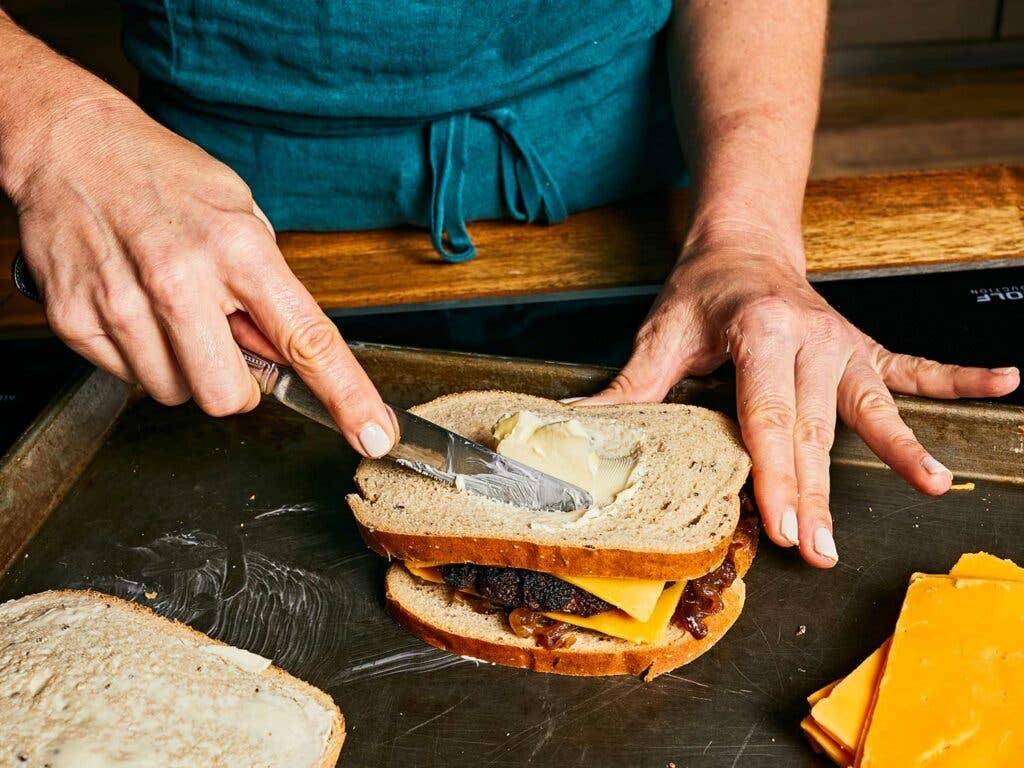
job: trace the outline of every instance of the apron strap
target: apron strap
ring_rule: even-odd
[[[472,259],[477,253],[468,233],[463,210],[463,196],[467,159],[467,133],[471,116],[487,121],[494,127],[499,137],[499,163],[504,204],[513,220],[524,222],[558,223],[567,219],[567,211],[559,187],[533,146],[523,133],[515,113],[507,107],[478,113],[462,113],[431,121],[429,128],[430,161],[432,174],[431,213],[430,229],[433,246],[439,255],[448,262],[457,263]]]
[[[515,113],[510,108],[499,108],[478,114],[482,118],[493,124],[500,135],[500,164],[504,202],[513,219],[530,223],[539,222],[550,224],[561,222],[567,218],[567,211],[558,185],[535,149],[523,132]]]
[[[477,254],[466,229],[462,206],[462,197],[467,159],[466,142],[469,114],[464,113],[432,121],[429,128],[430,160],[433,179],[431,201],[431,239],[436,252],[448,262],[457,263],[471,259]]]

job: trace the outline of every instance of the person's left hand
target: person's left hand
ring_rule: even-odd
[[[1020,380],[1018,369],[966,368],[890,352],[852,325],[815,292],[805,278],[802,246],[790,244],[766,230],[731,226],[713,233],[693,233],[635,340],[634,351],[626,365],[604,391],[575,405],[660,401],[683,376],[707,374],[731,357],[736,366],[737,408],[743,439],[752,458],[755,493],[768,537],[781,546],[798,545],[805,560],[819,567],[830,567],[838,561],[829,507],[829,458],[837,412],[882,460],[920,491],[935,495],[946,492],[951,484],[952,473],[926,451],[900,417],[890,391],[939,398],[1002,396],[1016,389]]]

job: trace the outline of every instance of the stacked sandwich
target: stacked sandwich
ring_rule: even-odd
[[[751,466],[734,423],[721,414],[686,405],[634,405],[573,408],[548,399],[502,392],[469,392],[441,398],[413,409],[415,413],[508,456],[591,491],[596,503],[589,509],[566,513],[518,508],[427,479],[388,461],[365,460],[355,474],[358,491],[348,499],[368,546],[397,561],[386,573],[387,608],[403,626],[426,642],[458,654],[512,666],[577,675],[643,674],[648,679],[688,662],[712,646],[736,620],[744,603],[744,576],[757,549],[756,513],[743,488]]]

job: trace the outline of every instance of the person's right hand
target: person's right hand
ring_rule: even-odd
[[[240,177],[204,151],[159,125],[125,97],[102,84],[83,81],[86,94],[56,105],[44,103],[23,119],[32,121],[32,132],[17,149],[22,173],[5,185],[18,209],[23,252],[44,298],[47,319],[55,333],[82,356],[126,381],[137,382],[155,399],[170,406],[192,398],[208,414],[219,416],[251,410],[261,397],[237,344],[294,368],[332,413],[347,440],[362,454],[378,456],[388,452],[398,432],[391,415],[336,328],[290,270],[276,244],[273,230]]]

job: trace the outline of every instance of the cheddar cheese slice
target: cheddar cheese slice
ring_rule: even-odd
[[[889,640],[845,678],[836,681],[809,695],[808,702],[812,707],[810,721],[842,748],[855,754],[863,737],[883,667],[887,656]],[[999,558],[987,553],[967,553],[962,555],[950,571],[951,576],[1024,581],[1024,569],[1009,560]],[[824,752],[832,758],[832,753],[822,747]],[[804,727],[805,732],[812,738],[808,728]],[[837,698],[832,700],[832,693],[837,693]]]
[[[814,705],[831,693],[842,679],[833,682],[816,691],[813,692],[806,697],[808,704],[812,706]]]
[[[1008,768],[1020,766],[1024,744],[1024,582],[915,574],[901,611],[858,760],[859,768]]]
[[[443,578],[435,565],[427,564],[415,564],[407,562],[404,564],[407,570],[414,575],[426,581],[435,583],[444,584]]]
[[[664,591],[666,582],[653,580],[597,577],[581,577],[551,574],[580,588],[613,605],[639,621],[644,622],[651,618],[659,599]],[[437,583],[443,583],[443,579],[436,567],[436,563],[406,563],[406,568],[412,573],[425,580]]]
[[[680,581],[665,589],[659,598],[650,618],[646,621],[641,621],[618,610],[608,611],[588,617],[584,617],[558,612],[550,612],[543,614],[552,619],[638,643],[656,643],[662,638],[681,598],[686,582]]]
[[[817,725],[848,752],[855,754],[885,662],[889,645],[887,641],[846,677],[836,683],[831,692],[812,707],[811,716]]]
[[[987,553],[968,553],[961,556],[948,574],[952,576],[988,579],[998,579],[1014,581],[1024,581],[1024,569],[1007,559],[1001,559]]]
[[[832,738],[823,730],[817,724],[812,717],[808,716],[801,721],[800,726],[816,750],[824,754],[842,768],[850,768],[853,764],[853,755]]]
[[[650,619],[665,589],[666,581],[617,578],[593,577],[579,577],[554,574],[563,580],[576,586],[615,606],[639,621],[644,622]]]

